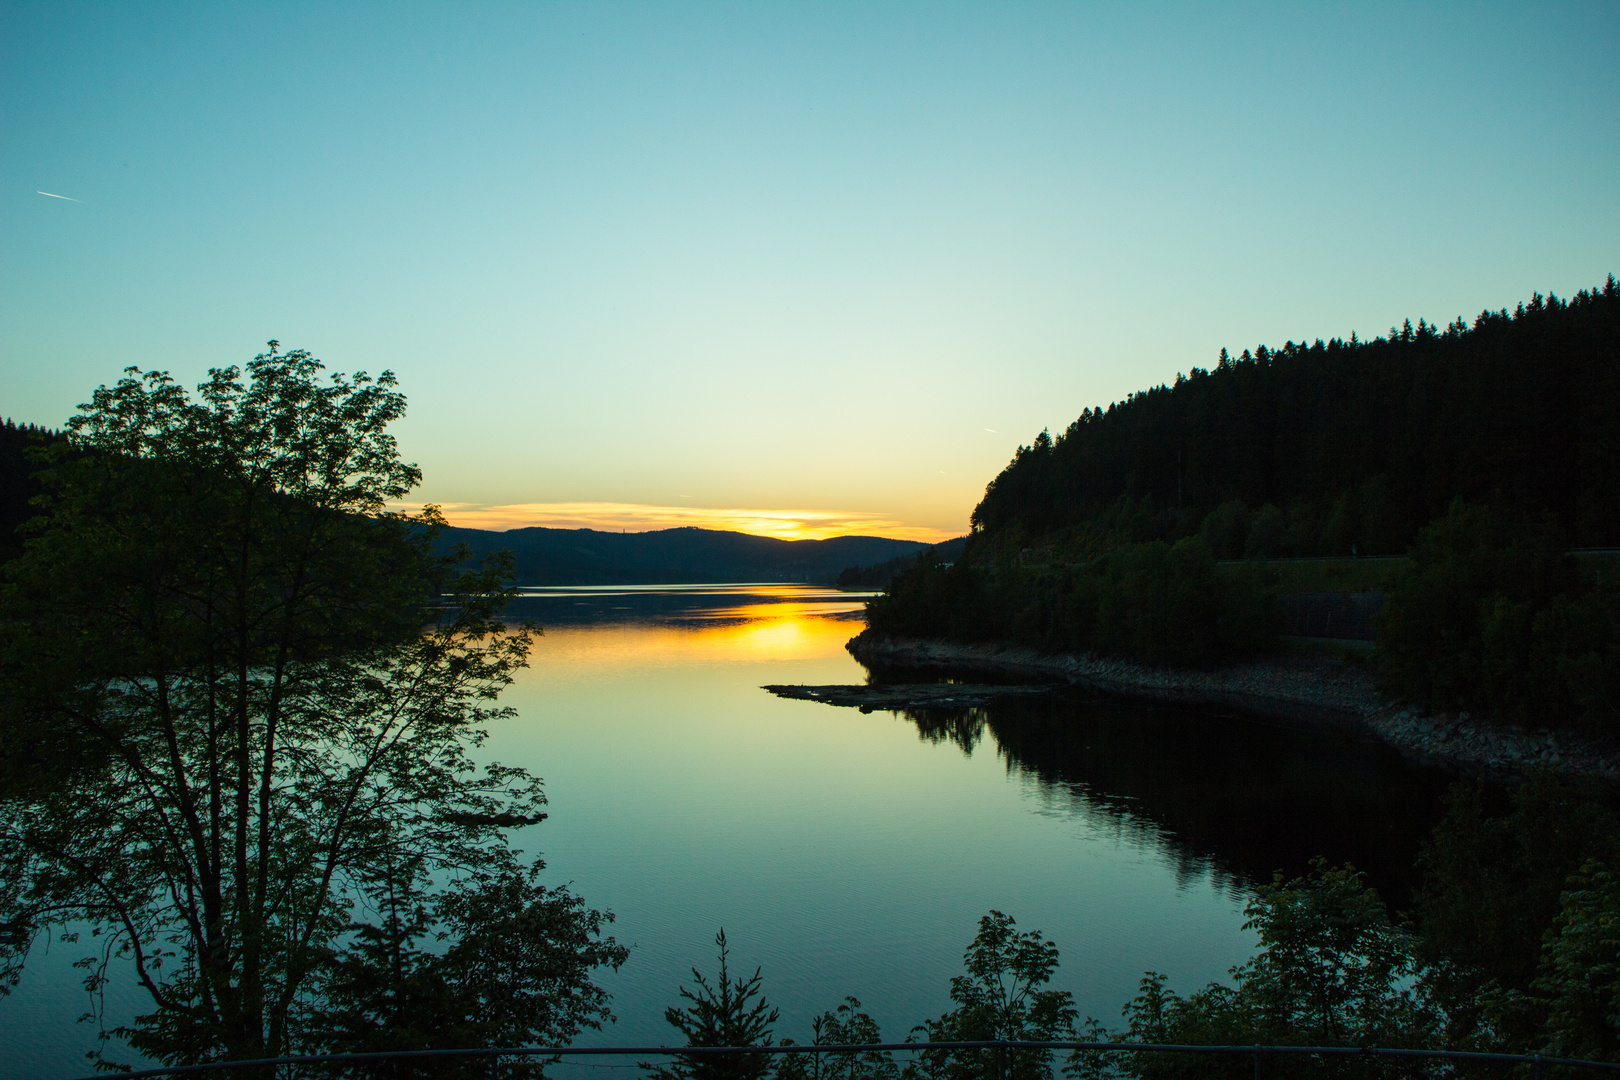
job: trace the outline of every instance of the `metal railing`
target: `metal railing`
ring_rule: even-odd
[[[151,1077],[168,1077],[303,1065],[358,1065],[442,1058],[484,1058],[494,1067],[503,1059],[563,1058],[601,1056],[685,1058],[732,1054],[765,1055],[908,1053],[932,1051],[996,1050],[998,1077],[1008,1076],[1008,1053],[1014,1051],[1064,1051],[1106,1054],[1169,1053],[1236,1056],[1253,1055],[1255,1078],[1262,1076],[1262,1060],[1274,1056],[1307,1056],[1374,1059],[1420,1059],[1492,1063],[1509,1066],[1526,1065],[1538,1080],[1547,1066],[1555,1066],[1620,1072],[1620,1063],[1527,1054],[1409,1048],[1241,1044],[1229,1045],[1194,1045],[1064,1041],[975,1041],[718,1047],[526,1047],[389,1051],[303,1055],[173,1066],[118,1073],[103,1073],[80,1080],[136,1080]]]

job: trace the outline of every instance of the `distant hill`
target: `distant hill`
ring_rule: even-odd
[[[532,527],[499,532],[464,528],[446,529],[445,543],[465,542],[477,556],[507,548],[514,554],[517,583],[526,585],[688,584],[692,583],[830,581],[849,567],[874,565],[905,556],[914,557],[931,546],[920,542],[867,536],[791,541],[733,532],[688,527],[636,533]]]
[[[851,566],[841,571],[832,582],[838,586],[848,588],[884,588],[898,574],[913,567],[922,553],[916,552],[902,555],[875,565],[863,566]],[[962,536],[940,543],[932,548],[934,555],[943,563],[950,564],[960,557],[969,537]]]
[[[535,527],[499,532],[465,528],[447,528],[444,543],[465,542],[477,556],[508,548],[514,553],[517,583],[527,585],[696,584],[700,583],[834,581],[842,571],[892,562],[907,565],[931,546],[921,542],[869,536],[848,536],[819,540],[789,541],[734,532],[688,528],[632,533]],[[63,433],[0,419],[0,563],[19,553],[23,541],[15,529],[34,513],[27,500],[39,492],[26,451],[29,446],[62,439]]]

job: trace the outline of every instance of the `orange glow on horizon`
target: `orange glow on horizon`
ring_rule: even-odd
[[[787,540],[815,540],[847,535],[869,535],[936,543],[960,534],[925,526],[910,526],[876,514],[850,511],[785,509],[732,509],[596,502],[565,502],[492,505],[469,503],[443,503],[440,508],[449,525],[497,531],[528,527],[638,532],[687,527],[732,531]],[[399,504],[399,509],[418,509],[420,504]]]

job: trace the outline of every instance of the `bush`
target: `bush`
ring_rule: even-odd
[[[1360,1046],[1432,1046],[1442,1015],[1412,983],[1421,970],[1413,937],[1391,921],[1381,899],[1352,867],[1332,868],[1319,859],[1308,876],[1285,882],[1280,875],[1248,904],[1246,928],[1258,931],[1260,951],[1249,963],[1232,970],[1233,985],[1213,984],[1184,998],[1166,989],[1166,977],[1150,971],[1142,978],[1140,995],[1124,1008],[1127,1028],[1115,1036],[1131,1041],[1165,1044],[1246,1044]],[[1253,1066],[1248,1058],[1201,1055],[1140,1054],[1131,1059],[1130,1071],[1141,1077],[1247,1076]],[[1378,1075],[1382,1064],[1288,1056],[1266,1063],[1267,1075],[1299,1076]],[[1398,1075],[1417,1075],[1402,1063]]]
[[[776,1070],[776,1080],[899,1080],[900,1070],[888,1051],[867,1050],[826,1053],[788,1055],[780,1058]],[[811,1046],[849,1046],[882,1044],[883,1038],[877,1022],[862,1010],[861,1001],[848,995],[843,1004],[816,1017],[812,1022]],[[783,1039],[782,1046],[794,1045],[793,1040]]]
[[[1095,647],[1100,651],[1154,663],[1189,666],[1240,658],[1260,651],[1275,640],[1277,627],[1275,590],[1260,571],[1251,567],[1218,568],[1211,552],[1200,538],[1188,537],[1172,546],[1159,542],[1128,546],[1112,556],[1102,577],[1098,606]]]
[[[951,979],[950,997],[955,1008],[913,1029],[913,1035],[932,1042],[1045,1041],[1072,1039],[1076,1014],[1069,991],[1042,989],[1059,966],[1057,945],[1044,939],[1039,931],[1018,932],[1011,917],[993,910],[980,919],[978,933],[964,955],[965,974]],[[904,1072],[905,1080],[977,1080],[993,1070],[996,1064],[993,1051],[924,1051]],[[1046,1052],[1024,1050],[1007,1053],[1003,1075],[1008,1080],[1051,1080],[1050,1056]]]
[[[1512,521],[1490,508],[1457,502],[1446,515],[1421,531],[1411,553],[1411,567],[1396,584],[1378,620],[1378,649],[1384,681],[1391,692],[1428,709],[1483,709],[1501,720],[1549,725],[1579,723],[1595,734],[1613,730],[1620,693],[1620,590],[1594,570],[1585,570],[1565,549],[1564,536],[1550,519],[1534,522]]]
[[[1613,1061],[1620,1055],[1620,882],[1603,863],[1593,860],[1585,864],[1562,896],[1558,918],[1544,945],[1538,977],[1533,981],[1528,1002],[1541,1017],[1544,1039],[1541,1049],[1551,1055]]]
[[[1420,950],[1429,967],[1428,984],[1450,1017],[1453,1039],[1473,1039],[1483,1018],[1480,1004],[1490,987],[1525,992],[1536,975],[1544,937],[1555,921],[1565,880],[1591,858],[1613,861],[1620,855],[1620,824],[1597,785],[1543,773],[1532,777],[1513,791],[1511,807],[1504,813],[1489,815],[1482,789],[1458,785],[1449,793],[1446,812],[1418,858],[1424,880],[1413,901],[1421,931]],[[1535,1024],[1525,1027],[1504,1014],[1495,1020],[1495,1039],[1503,1045],[1532,1046]]]
[[[961,561],[948,568],[927,560],[891,582],[888,592],[868,604],[868,625],[877,633],[961,641],[1002,640],[1050,651],[1095,651],[1156,664],[1195,666],[1242,658],[1261,652],[1274,643],[1280,627],[1275,584],[1263,569],[1246,566],[1218,566],[1208,546],[1198,537],[1187,537],[1172,545],[1159,541],[1124,545],[1103,559],[1079,563],[1025,559],[1028,548],[1009,558],[978,552],[976,561]]]

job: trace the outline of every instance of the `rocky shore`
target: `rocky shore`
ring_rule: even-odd
[[[1191,706],[1217,706],[1246,714],[1295,723],[1342,726],[1369,732],[1404,753],[1470,771],[1512,773],[1548,768],[1620,781],[1620,754],[1611,748],[1595,746],[1567,733],[1492,725],[1463,714],[1421,716],[1379,694],[1369,674],[1358,666],[1325,658],[1280,658],[1203,671],[1165,669],[1086,654],[1047,654],[1016,646],[955,643],[874,635],[869,629],[854,637],[845,647],[868,667],[935,669],[1046,681],[1058,680],[1107,695]]]

